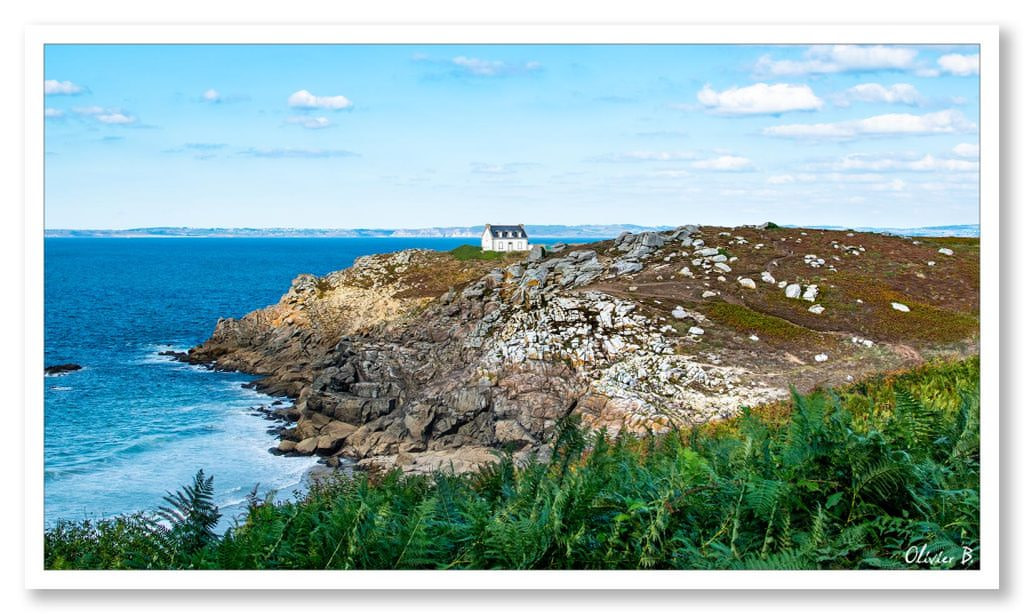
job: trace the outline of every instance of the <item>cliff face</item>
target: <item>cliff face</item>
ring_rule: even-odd
[[[769,228],[716,229],[690,226],[663,233],[624,234],[616,240],[534,254],[520,262],[460,261],[448,254],[417,250],[361,258],[349,269],[318,278],[301,274],[279,303],[237,319],[220,319],[210,340],[189,351],[188,361],[264,375],[259,387],[295,398],[295,427],[283,430],[280,452],[350,457],[364,466],[401,467],[408,471],[465,470],[492,459],[496,449],[545,456],[557,420],[574,411],[593,427],[642,433],[731,416],[745,406],[786,397],[790,383],[804,389],[908,364],[936,354],[965,354],[976,350],[978,297],[977,241],[915,240],[856,233]],[[910,311],[897,311],[891,303],[906,305]]]

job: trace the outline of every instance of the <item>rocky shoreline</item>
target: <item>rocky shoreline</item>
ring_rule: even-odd
[[[910,364],[929,356],[971,353],[976,331],[937,340],[915,339],[902,328],[889,332],[892,317],[919,318],[939,308],[914,285],[889,287],[877,297],[843,281],[847,275],[882,275],[865,267],[876,251],[918,261],[929,274],[944,273],[928,291],[938,296],[962,282],[965,253],[947,259],[950,267],[935,269],[934,246],[878,235],[763,227],[725,230],[686,225],[667,232],[622,233],[615,241],[535,250],[517,262],[460,261],[445,253],[417,250],[361,257],[349,268],[320,278],[301,274],[278,303],[236,319],[220,319],[210,340],[174,358],[216,369],[262,375],[252,385],[265,393],[290,397],[294,404],[265,409],[281,439],[275,454],[317,454],[333,466],[350,459],[361,469],[400,468],[408,472],[467,471],[508,451],[518,460],[547,457],[557,420],[576,412],[589,427],[642,434],[729,417],[745,406],[786,398],[790,386],[836,385],[855,376]],[[891,295],[916,308],[908,315],[880,311],[874,303]],[[957,306],[956,314],[970,313],[971,305]]]

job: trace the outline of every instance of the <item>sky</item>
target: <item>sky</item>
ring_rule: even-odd
[[[508,223],[544,224],[739,225],[772,221],[780,224],[897,227],[979,223],[979,60],[976,46],[530,45],[47,45],[45,53],[45,223],[47,228],[229,227],[410,228]]]

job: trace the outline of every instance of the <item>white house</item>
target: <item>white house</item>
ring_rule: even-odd
[[[496,225],[486,224],[481,239],[481,246],[483,251],[527,251],[531,249],[526,232],[522,224],[516,225]]]

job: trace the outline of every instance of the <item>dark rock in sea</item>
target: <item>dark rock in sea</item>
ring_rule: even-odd
[[[179,361],[187,361],[189,355],[185,352],[181,352],[169,350],[159,352],[159,355],[164,356],[168,356],[173,358]]]
[[[271,403],[271,405],[276,406],[283,405],[283,401],[279,400],[275,400],[275,401]]]
[[[63,364],[58,364],[44,367],[44,373],[48,375],[61,375],[82,369],[80,365],[72,363],[67,363]]]

